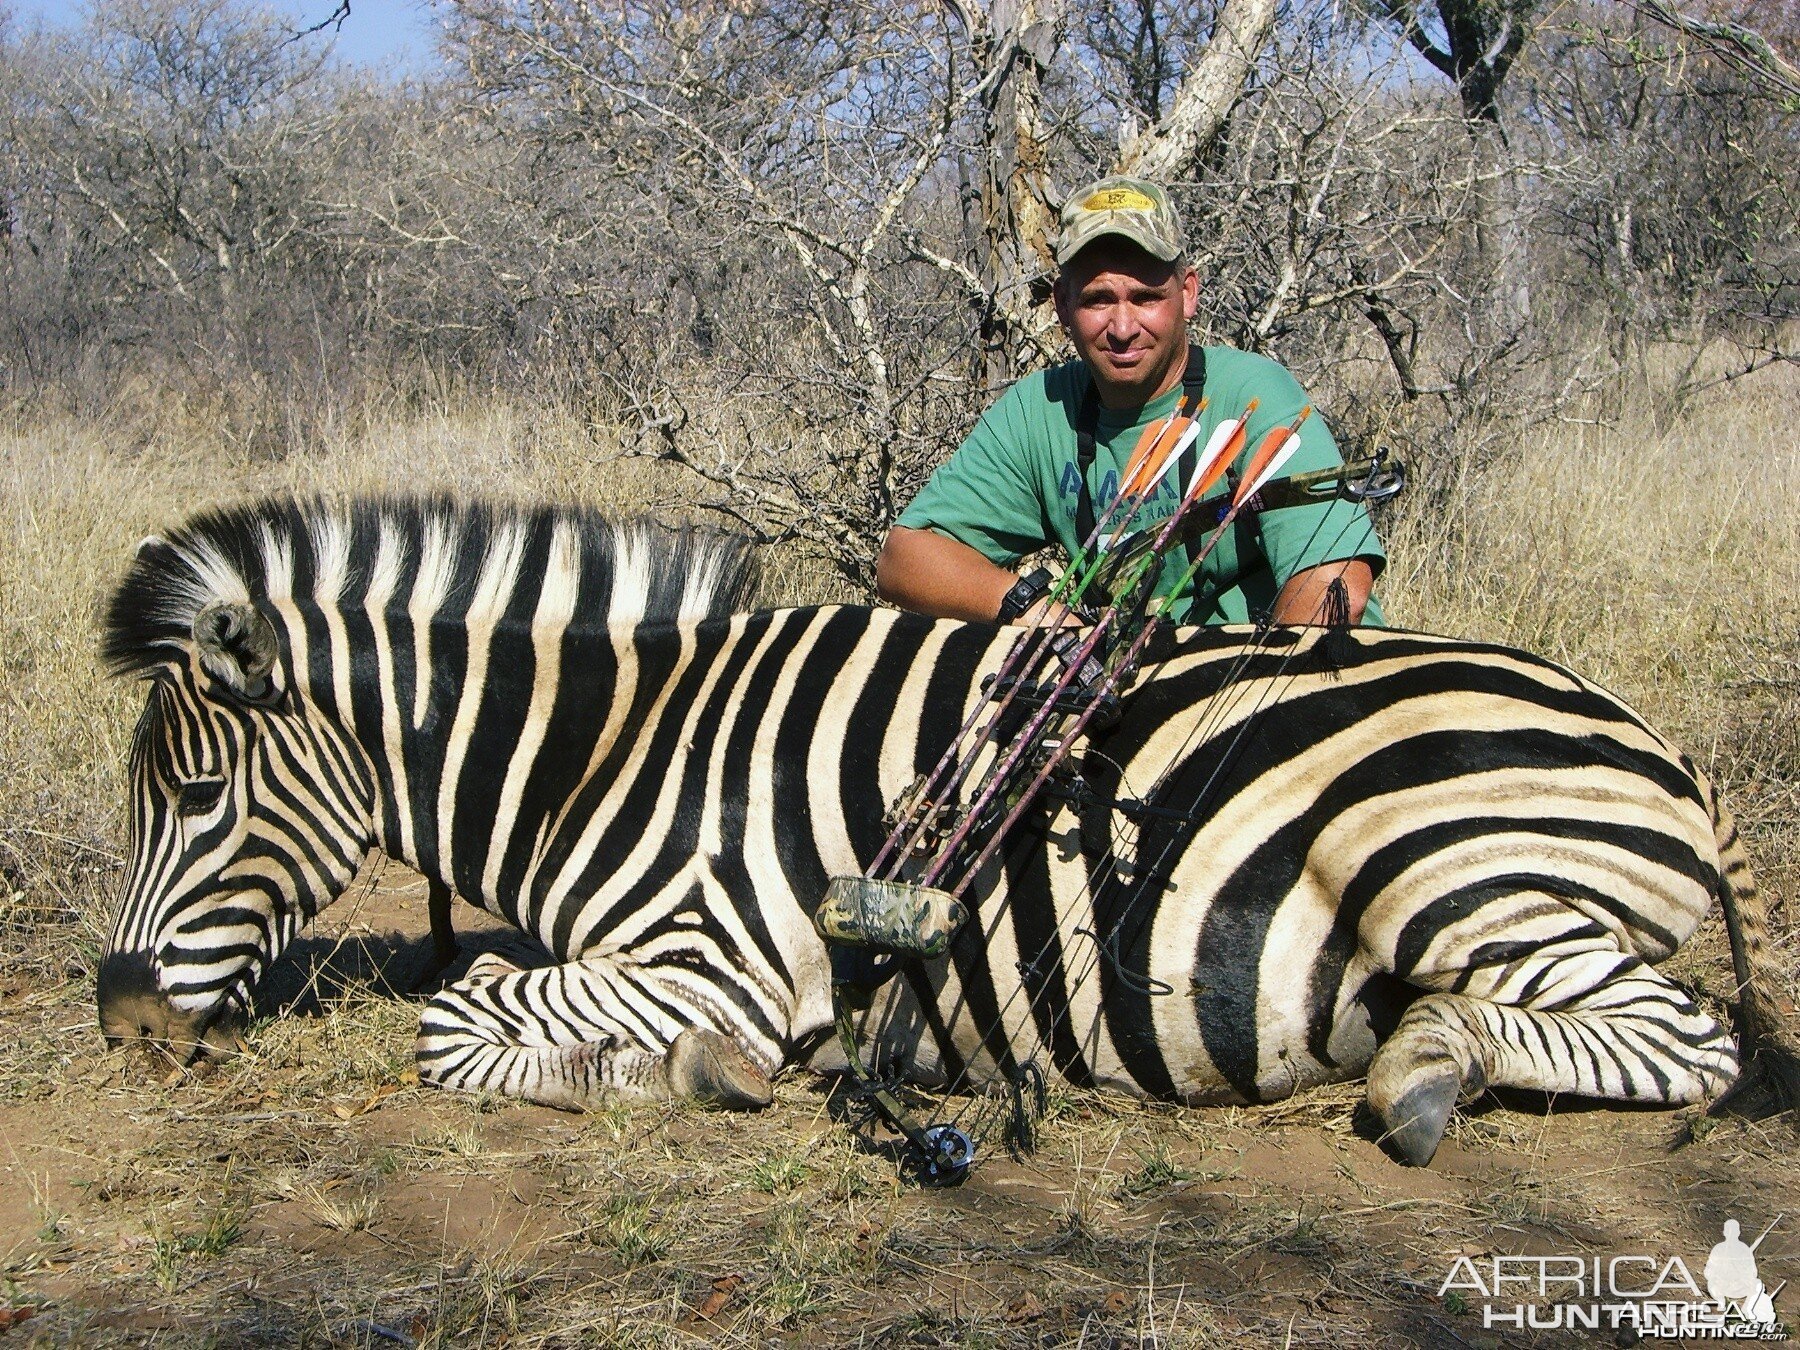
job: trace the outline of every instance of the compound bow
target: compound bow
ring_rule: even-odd
[[[1299,446],[1299,430],[1312,408],[1264,436],[1228,493],[1202,502],[1244,449],[1254,402],[1237,418],[1221,424],[1200,454],[1174,511],[1155,529],[1130,528],[1171,468],[1197,437],[1199,404],[1188,417],[1185,400],[1173,416],[1148,430],[1122,473],[1120,490],[1047,597],[1037,620],[1022,633],[936,765],[904,791],[891,813],[888,837],[863,876],[832,878],[814,922],[826,941],[898,957],[940,958],[968,916],[962,897],[1089,728],[1117,712],[1120,690],[1134,678],[1153,635],[1169,622],[1174,603],[1234,521],[1244,514],[1341,498],[1364,504],[1384,503],[1404,488],[1404,468],[1383,451],[1341,466],[1280,479],[1275,476]],[[975,1159],[975,1141],[954,1122],[920,1126],[894,1093],[862,1063],[853,1021],[857,981],[833,978],[836,1035],[858,1088],[907,1142],[910,1169],[928,1185],[960,1181]],[[1187,566],[1154,607],[1151,602],[1169,550],[1198,539]],[[959,806],[955,800],[984,756],[987,763]],[[1040,1110],[1043,1093],[1041,1071],[1036,1082]]]

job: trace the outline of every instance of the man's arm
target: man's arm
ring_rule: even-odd
[[[993,622],[1002,598],[1018,578],[1014,573],[993,563],[974,548],[933,531],[895,525],[890,530],[876,564],[876,587],[879,598],[901,608],[937,617],[979,622]]]
[[[973,548],[932,531],[893,526],[877,561],[877,591],[880,598],[901,608],[938,617],[992,623],[1002,598],[1017,579],[1016,574],[991,562]],[[1341,577],[1347,593],[1349,623],[1360,622],[1372,589],[1373,574],[1370,564],[1359,558],[1317,566],[1295,573],[1282,588],[1271,611],[1274,623],[1292,625],[1314,625],[1326,622],[1325,605],[1330,584]],[[1036,606],[1023,619],[1036,618]]]
[[[1273,623],[1288,625],[1317,625],[1327,621],[1325,610],[1327,595],[1332,582],[1341,578],[1347,591],[1349,624],[1360,623],[1372,589],[1373,572],[1369,563],[1359,558],[1323,564],[1297,572],[1283,585],[1272,608]]]

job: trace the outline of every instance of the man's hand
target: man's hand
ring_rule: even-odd
[[[1326,600],[1331,583],[1341,578],[1347,592],[1349,624],[1360,623],[1372,589],[1373,573],[1370,564],[1360,559],[1346,561],[1326,563],[1294,574],[1283,586],[1272,608],[1271,617],[1274,623],[1284,625],[1318,625],[1327,623]]]

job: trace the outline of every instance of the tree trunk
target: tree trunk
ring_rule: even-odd
[[[1475,228],[1476,245],[1495,305],[1495,315],[1507,332],[1518,332],[1530,319],[1532,298],[1529,277],[1528,241],[1524,227],[1520,185],[1509,146],[1497,118],[1469,114],[1465,96],[1465,123],[1474,147],[1477,174]]]
[[[979,180],[981,279],[991,301],[981,327],[983,374],[990,390],[1007,383],[1042,356],[1041,336],[1050,326],[1044,307],[1057,222],[1049,179],[1049,130],[1042,112],[1043,80],[1056,55],[1066,0],[995,0],[972,44],[978,71],[986,77],[984,143],[988,152]],[[1165,118],[1124,144],[1114,170],[1170,183],[1188,173],[1222,131],[1275,21],[1278,0],[1225,0],[1206,50],[1186,75]]]
[[[1011,381],[1029,361],[1035,322],[1034,284],[1053,268],[1052,244],[1057,218],[1049,203],[1049,135],[1042,118],[1042,82],[1057,49],[1063,0],[997,0],[989,14],[984,67],[989,72],[1001,68],[984,101],[984,141],[989,150],[980,185],[983,244],[981,266],[991,305],[982,333],[986,384],[991,391]]]

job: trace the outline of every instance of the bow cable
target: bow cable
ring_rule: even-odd
[[[1127,820],[1129,835],[1116,824],[1112,830],[1113,839],[1095,874],[1088,879],[1088,901],[1079,914],[1071,916],[1076,925],[1071,931],[1088,936],[1095,944],[1085,967],[1065,974],[1066,987],[1072,992],[1087,981],[1100,958],[1105,957],[1120,979],[1136,980],[1122,965],[1117,940],[1127,920],[1136,915],[1139,921],[1130,938],[1133,943],[1154,910],[1141,904],[1142,895],[1130,898],[1104,935],[1086,926],[1097,908],[1101,892],[1125,865],[1120,849],[1133,847],[1141,829],[1122,802],[1102,802]],[[1238,728],[1187,812],[1150,808],[1192,825],[1223,773],[1233,761],[1261,710],[1282,698],[1284,688],[1299,676],[1287,674],[1293,659],[1317,646],[1295,643],[1286,651],[1276,669],[1260,681],[1264,692],[1239,721]],[[1233,701],[1229,696],[1249,664],[1264,651],[1275,625],[1259,624],[1252,643],[1231,661],[1207,707],[1168,762],[1173,771],[1203,731],[1210,738],[1215,718],[1224,717]],[[1365,484],[1380,482],[1383,494],[1374,500],[1385,501],[1397,492],[1403,479],[1396,466],[1379,459],[1372,464]],[[1182,835],[1177,829],[1147,868],[1134,861],[1131,868],[1142,878],[1152,880],[1161,874]],[[978,1034],[983,1044],[996,1029],[1002,1030],[1011,1005],[1025,990],[1022,982],[999,1008],[989,1027]],[[1019,961],[1021,972],[1037,967],[1061,933],[1052,933],[1028,961]],[[1053,988],[1047,983],[1029,999],[1028,1009],[1033,1012]],[[1146,976],[1146,993],[1172,993],[1165,983]],[[1326,521],[1318,521],[1301,551],[1310,549]],[[1336,548],[1354,522],[1346,519],[1330,547]],[[1362,495],[1353,491],[1344,495],[1355,501]],[[1146,797],[1154,797],[1159,789],[1153,784]],[[1122,780],[1123,766],[1103,755],[1119,768]],[[1365,522],[1365,536],[1373,526]]]

